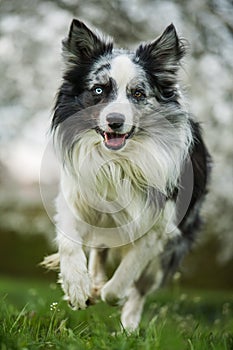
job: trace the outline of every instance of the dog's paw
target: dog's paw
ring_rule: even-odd
[[[87,272],[74,272],[71,274],[61,274],[60,278],[60,282],[62,286],[63,290],[65,294],[64,299],[68,301],[68,303],[73,310],[84,309],[91,304],[92,304],[91,291],[91,281],[89,276]]]
[[[105,302],[113,306],[122,305],[124,304],[127,298],[126,296],[121,293],[111,280],[104,285],[101,291],[101,299]]]

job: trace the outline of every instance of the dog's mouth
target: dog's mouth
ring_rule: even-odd
[[[103,131],[101,128],[97,127],[96,129],[97,133],[98,133],[103,137],[105,146],[109,149],[114,150],[118,150],[122,148],[125,144],[127,139],[128,139],[133,136],[135,130],[135,126],[134,125],[128,133],[127,133],[109,132]]]

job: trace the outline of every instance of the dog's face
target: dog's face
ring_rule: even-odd
[[[84,132],[91,129],[95,131],[97,140],[110,150],[122,150],[129,140],[133,138],[145,129],[148,129],[148,123],[153,125],[157,112],[166,109],[177,109],[179,105],[179,92],[176,75],[179,67],[180,61],[185,52],[184,44],[178,37],[173,25],[168,26],[162,35],[153,42],[140,45],[135,52],[113,49],[113,43],[109,40],[103,39],[80,21],[73,20],[68,37],[63,43],[63,54],[66,65],[63,84],[59,92],[53,122],[54,129],[69,118],[69,125],[65,139],[75,139]]]
[[[103,109],[99,112],[97,131],[103,138],[105,146],[110,149],[115,150],[121,149],[125,144],[127,139],[133,137],[138,121],[139,110],[144,103],[147,95],[149,98],[149,90],[145,83],[146,80],[142,69],[135,64],[130,56],[125,54],[118,55],[112,55],[110,59],[108,59],[108,65],[104,64],[102,60],[96,63],[93,70],[90,74],[90,90],[93,94],[98,96],[100,103],[102,103]]]

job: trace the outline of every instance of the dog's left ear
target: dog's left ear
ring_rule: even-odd
[[[86,63],[88,64],[90,60],[97,58],[107,52],[111,52],[113,47],[112,41],[108,38],[101,37],[98,33],[93,31],[89,28],[82,22],[76,19],[74,19],[71,24],[68,36],[62,43],[63,45],[63,56],[66,63],[74,63],[72,64]]]
[[[170,24],[165,30],[161,36],[152,42],[147,44],[141,44],[137,49],[135,57],[135,61],[142,65],[147,72],[154,77],[156,81],[161,87],[161,88],[170,86],[170,87],[176,83],[176,74],[178,70],[180,65],[180,61],[185,54],[186,50],[186,46],[183,41],[178,36],[175,28],[173,24]]]
[[[184,44],[183,40],[179,39],[175,28],[173,24],[170,24],[165,30],[161,36],[152,42],[148,44],[141,44],[138,48],[136,52],[136,57],[140,62],[144,61],[145,63],[150,61],[150,67],[152,63],[152,65],[155,69],[159,70],[163,69],[175,73],[179,65],[179,62],[183,57],[186,51],[186,48]]]

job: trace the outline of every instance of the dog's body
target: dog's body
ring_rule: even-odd
[[[112,41],[102,39],[81,22],[74,20],[68,37],[63,43],[63,52],[66,65],[63,83],[58,93],[52,125],[57,149],[62,163],[61,190],[57,200],[57,238],[61,281],[66,297],[75,309],[84,308],[99,297],[113,305],[123,305],[122,314],[122,323],[125,328],[133,331],[139,324],[145,296],[159,287],[175,270],[190,247],[200,223],[199,210],[205,194],[209,171],[210,158],[203,142],[199,126],[192,118],[184,106],[176,75],[185,51],[184,43],[178,38],[174,26],[170,25],[158,39],[148,44],[143,44],[134,52],[113,49]],[[116,267],[109,281],[106,270],[107,262],[114,259]],[[53,257],[46,260],[47,265],[53,266],[55,262]]]

